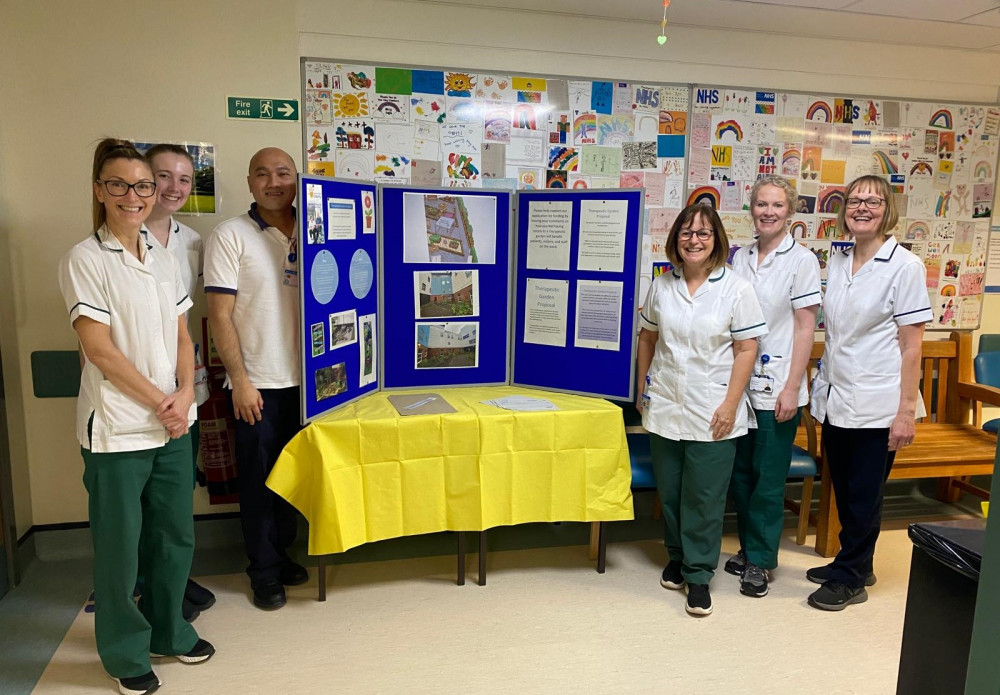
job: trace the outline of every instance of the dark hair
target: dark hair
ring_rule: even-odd
[[[885,200],[885,213],[879,231],[883,238],[887,238],[897,223],[899,218],[898,209],[893,191],[890,185],[884,178],[874,175],[864,175],[853,180],[845,189],[844,199],[837,216],[836,227],[841,237],[845,237],[849,232],[846,222],[847,200],[858,188],[867,187],[873,189],[879,196]]]
[[[96,184],[100,179],[101,173],[108,162],[119,159],[138,160],[146,164],[146,160],[130,141],[114,138],[105,138],[96,145],[94,153],[92,176],[92,182]],[[107,215],[104,206],[98,198],[96,192],[92,188],[92,208],[93,232],[99,229],[106,223]]]
[[[154,145],[146,151],[145,158],[152,168],[153,159],[160,154],[172,154],[185,157],[191,164],[194,168],[194,161],[193,157],[184,146],[168,143],[160,143]]]
[[[682,267],[683,263],[678,248],[678,234],[683,226],[690,223],[697,216],[701,216],[702,220],[708,222],[714,233],[714,244],[710,259],[713,271],[725,265],[728,260],[730,244],[720,217],[712,206],[704,203],[695,203],[684,208],[676,218],[669,232],[665,250],[668,260],[676,267]]]

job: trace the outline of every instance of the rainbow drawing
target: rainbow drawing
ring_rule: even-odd
[[[872,153],[873,165],[880,169],[882,174],[898,174],[898,168],[896,164],[888,155],[885,151],[877,150]]]
[[[742,142],[744,135],[741,126],[736,120],[727,120],[719,123],[716,128],[715,133],[715,139],[721,141],[726,133],[732,132],[737,142]]]
[[[922,240],[930,238],[930,229],[928,224],[922,220],[918,220],[913,222],[908,226],[904,237],[909,240]]]
[[[820,100],[815,102],[807,108],[806,116],[806,120],[813,121],[819,121],[828,123],[832,122],[832,111],[829,105],[825,102]]]
[[[825,189],[821,187],[817,203],[817,212],[821,213],[838,214],[844,203],[844,190],[840,187],[830,187]]]
[[[789,231],[792,237],[796,239],[805,239],[808,232],[808,228],[805,222],[800,220],[792,222],[789,228]]]
[[[991,180],[993,178],[992,173],[992,169],[988,161],[983,160],[976,163],[973,170],[975,179],[981,181]]]
[[[930,119],[929,124],[932,127],[936,127],[951,130],[953,127],[952,115],[950,111],[946,109],[940,109],[933,114]]]
[[[950,297],[956,295],[956,287],[952,284],[947,284],[942,287],[940,291],[940,295]]]
[[[701,186],[691,192],[687,201],[687,205],[700,204],[710,205],[714,209],[718,210],[721,202],[721,196],[719,191],[715,188],[711,186]]]
[[[797,177],[800,170],[801,162],[801,151],[797,148],[793,147],[785,150],[782,154],[782,173],[786,176]]]
[[[933,176],[933,167],[927,162],[918,162],[910,169],[910,175],[922,175]]]
[[[935,205],[935,216],[939,218],[943,218],[947,216],[950,200],[951,192],[949,191],[939,193],[937,202]]]

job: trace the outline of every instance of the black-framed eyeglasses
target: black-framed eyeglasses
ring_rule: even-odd
[[[108,180],[102,181],[98,180],[97,183],[102,184],[110,195],[116,197],[123,197],[128,194],[129,189],[134,189],[137,196],[141,198],[147,198],[153,196],[156,191],[156,184],[151,181],[144,180],[131,184],[121,180]]]
[[[702,230],[682,230],[678,232],[678,238],[683,241],[687,241],[696,236],[699,241],[706,241],[710,239],[714,236],[714,232],[711,230],[704,229]]]
[[[872,197],[864,199],[853,197],[849,197],[846,201],[846,207],[850,209],[858,209],[863,203],[867,209],[878,209],[886,202],[884,199],[877,197]]]

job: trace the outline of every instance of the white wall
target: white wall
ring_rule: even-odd
[[[390,63],[672,82],[697,82],[961,101],[995,102],[1000,73],[997,54],[781,37],[758,32],[716,31],[675,27],[666,48],[654,43],[659,24],[576,18],[552,13],[497,10],[440,2],[309,0],[276,3],[259,0],[153,3],[134,0],[0,2],[0,319],[0,334],[8,392],[18,534],[33,525],[85,520],[87,515],[80,454],[73,435],[75,403],[69,399],[36,399],[31,395],[29,355],[34,350],[74,349],[75,343],[56,284],[57,259],[89,230],[89,167],[93,143],[104,134],[156,140],[205,140],[218,145],[218,180],[222,195],[221,215],[193,219],[191,225],[204,234],[222,219],[242,212],[249,200],[244,181],[246,162],[257,148],[267,145],[281,146],[300,159],[300,125],[230,121],[225,118],[225,96],[297,97],[299,93],[299,55]],[[985,329],[1000,333],[1000,297],[987,301]],[[214,511],[199,490],[198,511]]]

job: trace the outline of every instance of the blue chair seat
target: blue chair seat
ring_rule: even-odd
[[[652,489],[656,487],[652,466],[649,438],[649,434],[626,434],[631,468],[632,481],[631,485],[632,489]]]
[[[980,352],[974,359],[974,375],[977,383],[1000,388],[1000,351],[984,350],[984,340],[987,336],[982,336],[980,342]],[[996,434],[1000,423],[1000,418],[983,423],[982,430]]]
[[[791,463],[787,477],[790,478],[803,478],[816,476],[818,472],[815,460],[809,454],[805,449],[793,445]]]
[[[985,431],[997,434],[1000,427],[1000,417],[989,421],[983,424],[982,429]]]

